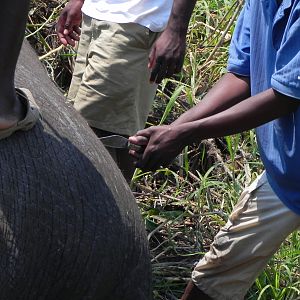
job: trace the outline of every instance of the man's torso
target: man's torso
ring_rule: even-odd
[[[254,95],[266,90],[272,88],[283,94],[300,100],[300,17],[300,0],[284,0],[279,4],[274,0],[248,0],[235,29],[235,36],[231,46],[229,63],[228,67],[231,72],[251,77],[251,93]],[[296,213],[300,213],[300,174],[299,170],[300,164],[300,108],[295,113],[275,120],[256,129],[258,142],[261,156],[267,171],[268,179],[272,187],[280,199]]]

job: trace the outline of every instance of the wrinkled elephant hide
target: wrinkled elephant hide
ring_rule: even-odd
[[[65,103],[65,97],[56,85],[51,81],[30,45],[25,40],[19,59],[16,74],[16,86],[28,88],[32,93],[41,111],[43,117],[32,130],[25,132],[17,132],[7,139],[0,141],[0,167],[1,171],[0,190],[0,300],[83,300],[87,299],[124,300],[135,300],[150,299],[150,266],[147,241],[143,223],[133,195],[117,167],[101,143],[90,129],[85,121],[70,105]]]

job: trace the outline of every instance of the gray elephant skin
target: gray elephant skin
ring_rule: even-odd
[[[7,139],[0,141],[0,166],[1,170],[0,193],[0,300],[101,300],[151,300],[151,277],[148,245],[144,227],[135,199],[120,172],[100,141],[96,137],[87,124],[76,112],[71,105],[65,104],[65,97],[48,75],[31,46],[25,41],[20,55],[16,72],[16,86],[28,88],[32,92],[41,111],[43,117],[32,130],[25,132],[18,132]]]

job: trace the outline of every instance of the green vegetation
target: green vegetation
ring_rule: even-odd
[[[224,225],[242,189],[261,172],[262,167],[257,150],[254,131],[219,139],[212,139],[185,148],[181,156],[168,168],[158,170],[154,173],[143,173],[137,169],[133,182],[134,192],[146,224],[151,251],[154,279],[154,291],[155,299],[178,299],[181,294],[195,264],[208,248],[220,226]],[[159,88],[153,108],[148,120],[148,125],[168,124],[182,113],[200,101],[217,79],[225,72],[228,48],[237,15],[241,8],[243,1],[231,0],[198,0],[191,22],[187,41],[188,45],[184,67],[181,74],[164,82]],[[55,33],[55,22],[61,9],[66,1],[52,0],[47,1],[33,0],[26,35],[45,65],[51,77],[66,93],[70,82],[72,66],[75,51],[71,48],[62,48],[57,41]],[[300,297],[300,278],[298,269],[300,251],[299,232],[294,232],[270,262],[264,272],[259,276],[245,299],[277,300],[288,299],[296,299]]]

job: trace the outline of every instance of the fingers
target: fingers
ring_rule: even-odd
[[[136,166],[135,167],[139,168],[144,171],[154,171],[160,168],[160,164],[158,163],[160,160],[160,158],[156,159],[155,155],[152,154],[151,157],[151,161],[149,156],[146,151],[145,153],[145,149],[144,147],[142,151],[130,150],[129,153],[135,160],[134,165]]]
[[[134,136],[129,137],[129,142],[132,144],[143,146],[146,146],[148,143],[148,138],[146,136],[138,135],[138,133]]]
[[[164,61],[161,62],[157,60],[154,67],[152,71],[151,70],[150,81],[151,83],[155,82],[157,84],[161,83],[162,80],[166,77],[167,69],[167,63]]]
[[[165,161],[163,163],[159,154],[160,153],[152,153],[149,156],[147,152],[144,152],[144,154],[137,154],[137,159],[138,159],[135,164],[136,167],[139,168],[144,171],[155,171],[162,167],[163,165],[167,165],[169,163]]]
[[[149,63],[149,65],[151,65],[150,69],[151,69],[150,79],[150,83],[157,83],[156,80],[157,75],[160,69],[160,66],[162,62],[162,59],[157,58],[157,60],[154,54],[152,57],[148,57],[150,58]]]
[[[148,68],[151,69],[150,80],[149,78],[150,83],[154,83],[159,84],[165,78],[167,73],[168,65],[167,61],[162,56],[156,57],[156,46],[153,46],[150,53],[149,58]]]
[[[133,137],[129,137],[129,154],[136,158],[140,159],[148,143],[148,138],[143,136],[131,136]]]
[[[130,148],[129,153],[135,160],[134,163],[135,167],[136,166],[139,160],[140,161],[142,159],[143,153],[138,152],[137,150],[131,149]]]
[[[133,137],[129,137],[129,154],[131,155],[138,160],[141,159],[146,147],[148,143],[148,138],[147,138],[143,136],[131,136]]]
[[[173,73],[174,74],[180,73],[182,69],[184,62],[184,53],[179,60],[178,58],[178,60],[176,66]]]
[[[70,33],[69,36],[73,41],[79,41],[79,37],[80,38],[76,33],[75,31],[74,31]]]
[[[151,50],[150,54],[148,60],[149,58],[148,68],[151,69],[153,68],[155,60],[156,54],[156,47],[154,46]]]
[[[183,60],[178,62],[176,61],[178,60],[167,60],[160,58],[162,59],[157,58],[155,63],[152,62],[152,66],[154,63],[154,67],[152,69],[150,76],[150,82],[153,83],[159,84],[161,83],[163,79],[172,77],[175,73],[179,73],[181,70],[183,64]]]
[[[68,41],[67,40],[63,34],[57,33],[60,43],[64,45],[65,46],[69,45],[68,44]]]
[[[170,78],[175,73],[176,65],[174,64],[170,64],[172,65],[169,65],[166,73],[165,78]]]
[[[145,159],[147,159],[147,156],[145,156],[145,150],[147,147],[149,140],[151,136],[151,127],[146,129],[138,131],[134,136],[129,137],[129,141],[131,145],[135,145],[139,147],[140,148],[134,147],[136,148],[130,147],[129,153],[135,160],[134,165],[139,168],[139,166],[143,164],[141,162],[145,163]]]
[[[74,40],[68,36],[65,37],[65,38],[67,42],[67,44],[68,44],[73,47],[75,47],[76,44]]]
[[[78,40],[79,42],[80,37],[76,32],[75,30],[69,31],[71,30],[65,29],[64,32],[64,37],[69,45],[73,46],[73,48]]]
[[[130,155],[135,158],[135,162],[134,163],[136,167],[141,169],[144,171],[155,171],[158,167],[156,168],[157,163],[156,162],[160,160],[155,158],[155,153],[151,150],[152,148],[151,146],[148,147],[148,139],[144,137],[139,137],[135,136],[134,138],[141,138],[139,141],[140,145],[140,149],[131,149],[129,152]],[[133,137],[131,140],[134,141]],[[141,144],[144,144],[143,147]],[[149,147],[151,148],[150,150]]]
[[[75,24],[73,24],[72,19],[69,15],[70,14],[62,13],[58,20],[56,27],[56,29],[57,35],[61,43],[65,46],[70,45],[74,47],[77,41],[79,41],[81,31],[79,26]]]
[[[78,36],[78,39],[81,33],[81,30],[79,26],[78,25],[74,25],[73,30]]]
[[[70,26],[69,24],[65,24],[62,37],[67,43],[68,44],[74,47],[77,41],[79,41],[80,37],[80,35],[81,31],[78,25],[74,25]]]
[[[66,46],[67,44],[67,40],[65,38],[65,33],[64,35],[66,17],[65,14],[61,14],[57,22],[56,27],[56,32],[60,42],[64,45]]]

